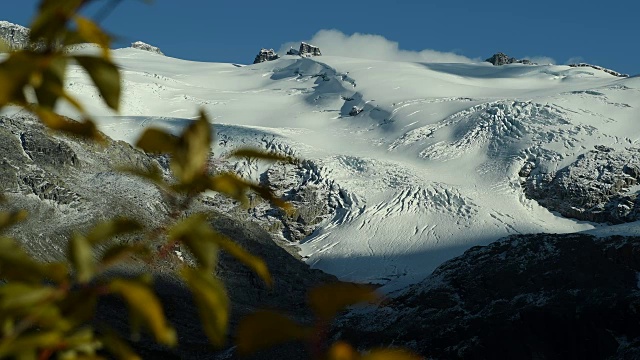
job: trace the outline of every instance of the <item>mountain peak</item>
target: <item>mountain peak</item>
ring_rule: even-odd
[[[5,21],[0,21],[0,40],[3,40],[8,46],[10,50],[15,50],[27,48],[29,44],[29,40],[30,30],[26,27]]]

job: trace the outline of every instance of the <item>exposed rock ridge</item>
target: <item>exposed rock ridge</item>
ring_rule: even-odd
[[[30,30],[25,27],[5,21],[0,21],[0,39],[4,41],[8,46],[10,50],[18,50],[28,48],[30,43],[29,37],[30,35]]]
[[[427,279],[395,295],[383,306],[374,311],[355,312],[339,322],[338,331],[341,338],[364,348],[385,344],[410,348],[431,359],[640,359],[640,311],[640,292],[638,288],[638,273],[640,269],[640,237],[612,237],[599,239],[589,235],[577,234],[545,234],[512,236],[483,247],[475,247],[438,267]]]
[[[510,57],[502,52],[498,52],[489,58],[484,61],[489,62],[495,66],[499,66],[516,63],[524,64],[529,65],[536,65],[538,64],[530,61],[531,60],[525,59],[519,60],[513,57]]]
[[[520,176],[524,178],[523,185],[526,196],[537,201],[550,210],[558,212],[564,216],[594,222],[606,222],[615,224],[640,220],[640,200],[637,186],[640,181],[640,148],[631,148],[616,150],[599,144],[595,149],[579,156],[575,162],[555,172],[550,172],[535,159],[526,163],[520,172]]]
[[[159,48],[143,42],[141,41],[137,41],[131,44],[132,49],[133,48],[147,51],[161,55],[164,55],[162,51]]]
[[[599,66],[586,63],[578,63],[574,64],[570,64],[567,66],[574,67],[589,67],[594,69],[603,71],[611,75],[618,77],[625,77],[623,78],[630,77],[628,76],[630,75],[621,73]]]
[[[279,58],[279,55],[272,49],[268,49],[262,48],[256,56],[254,60],[253,64],[262,63],[262,62],[271,61],[275,60]]]

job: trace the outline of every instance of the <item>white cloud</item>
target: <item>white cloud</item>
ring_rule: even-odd
[[[579,56],[575,56],[577,57],[572,57],[568,59],[565,63],[566,64],[572,64],[581,63],[585,62],[584,58]]]
[[[355,33],[351,35],[347,35],[338,30],[320,30],[307,42],[319,47],[324,55],[328,55],[391,61],[424,62],[455,63],[466,63],[480,61],[477,59],[472,59],[450,52],[442,52],[428,49],[420,51],[401,50],[398,43],[387,39],[382,36],[378,35]],[[279,53],[284,54],[291,47],[297,48],[299,45],[299,43],[287,43],[282,45]]]
[[[527,59],[535,63],[542,65],[549,65],[547,64],[555,65],[556,63],[555,59],[545,56],[526,56],[525,59]]]

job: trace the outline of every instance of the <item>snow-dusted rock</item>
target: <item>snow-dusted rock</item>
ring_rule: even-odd
[[[501,52],[495,54],[489,58],[484,61],[489,62],[496,66],[500,66],[514,63],[518,63],[530,65],[538,65],[534,63],[527,59],[518,60],[518,59],[511,57]]]
[[[303,42],[302,42],[300,46],[299,53],[300,56],[307,56],[305,57],[312,56],[321,56],[322,54],[319,48],[313,45]]]
[[[272,49],[266,49],[262,48],[256,56],[253,63],[255,64],[264,62],[268,61],[272,61],[278,59],[279,55]]]
[[[15,237],[36,258],[43,261],[60,261],[65,257],[68,236],[75,231],[84,231],[97,221],[123,216],[136,219],[150,229],[160,226],[167,218],[168,207],[165,199],[156,187],[141,179],[123,174],[116,168],[131,167],[149,170],[151,166],[158,166],[157,160],[123,142],[108,139],[105,146],[59,134],[52,134],[30,115],[16,115],[9,117],[0,116],[0,190],[8,200],[0,204],[0,211],[18,208],[28,210],[28,219],[5,234]],[[225,284],[234,307],[230,321],[233,328],[241,317],[261,307],[277,309],[302,322],[313,317],[305,304],[307,290],[321,283],[336,281],[335,277],[310,268],[278,246],[271,236],[258,224],[222,213],[219,202],[210,202],[199,199],[194,202],[192,210],[210,214],[211,224],[246,250],[264,259],[274,279],[274,284],[269,288],[249,269],[229,254],[220,253],[216,274]],[[200,319],[188,289],[171,276],[166,275],[168,269],[184,266],[182,258],[193,260],[185,248],[175,250],[175,257],[170,257],[154,265],[166,273],[156,281],[156,290],[169,310],[168,316],[180,335],[180,348],[171,350],[161,349],[146,338],[135,344],[136,350],[146,358],[165,358],[178,355],[182,358],[216,358],[199,326]],[[123,334],[129,334],[126,313],[122,303],[107,299],[100,303],[97,321],[109,324]],[[310,224],[320,220],[315,218],[322,210],[298,208],[304,198],[313,196],[302,191],[296,196],[299,217]],[[295,346],[288,349],[285,355],[266,355],[260,358],[309,358],[302,347]],[[143,268],[148,271],[142,264],[131,263],[127,269]],[[120,237],[119,241],[135,241],[130,237]],[[289,175],[282,175],[283,181],[289,179]],[[307,173],[311,184],[313,176]]]
[[[374,310],[356,312],[340,321],[337,332],[341,338],[360,348],[387,345],[409,348],[430,359],[640,359],[640,331],[636,325],[640,322],[638,280],[640,268],[640,237],[614,237],[598,239],[589,235],[576,233],[560,235],[541,234],[512,236],[483,247],[475,247],[438,267],[428,278],[391,297],[384,305]]]
[[[30,31],[28,28],[15,24],[5,21],[0,21],[0,40],[3,40],[8,46],[10,50],[15,50],[27,48],[29,46],[30,40],[29,42]]]
[[[575,64],[570,64],[567,66],[574,67],[587,67],[603,71],[611,75],[618,77],[629,77],[629,75],[627,74],[623,74],[610,69],[607,69],[603,67],[595,65],[584,63],[577,63]]]
[[[161,55],[164,55],[162,51],[157,47],[148,44],[141,41],[137,41],[131,44],[132,49],[133,48],[147,51]]]
[[[636,187],[640,181],[640,148],[629,148],[622,150],[617,150],[604,146],[596,146],[595,149],[579,156],[577,160],[568,166],[554,173],[550,173],[538,168],[534,162],[527,163],[519,173],[526,178],[524,182],[525,194],[550,210],[556,211],[565,216],[587,221],[616,223],[629,222],[640,220],[640,200]]]

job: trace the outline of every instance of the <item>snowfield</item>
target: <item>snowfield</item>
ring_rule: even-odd
[[[535,158],[550,169],[562,168],[596,145],[620,148],[639,145],[640,139],[640,78],[617,78],[597,69],[562,66],[532,66],[516,64],[499,67],[488,64],[442,64],[390,62],[324,56],[312,58],[288,56],[275,61],[248,66],[191,62],[130,48],[112,52],[124,75],[123,109],[117,115],[101,105],[95,88],[80,68],[73,68],[66,85],[99,119],[101,129],[111,137],[133,143],[145,127],[157,126],[179,132],[203,107],[211,117],[217,135],[213,152],[216,157],[237,145],[276,149],[313,162],[316,176],[337,192],[339,200],[332,215],[321,222],[315,231],[299,243],[300,253],[308,264],[347,280],[385,284],[388,290],[422,280],[438,265],[475,245],[484,245],[507,235],[544,232],[561,233],[600,229],[604,226],[562,218],[524,197],[519,172],[526,162]],[[255,180],[269,168],[267,164],[238,164],[238,172]],[[70,107],[62,105],[58,110],[69,116],[77,116]],[[354,106],[363,111],[356,116],[348,116]],[[619,229],[635,229],[635,223]]]

